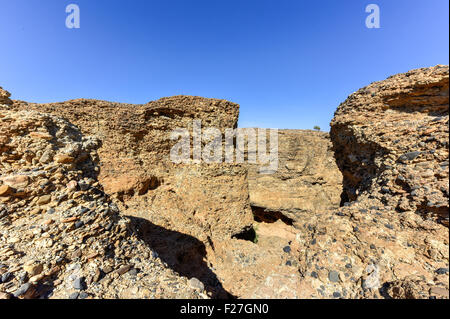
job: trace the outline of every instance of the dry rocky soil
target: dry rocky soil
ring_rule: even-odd
[[[11,100],[9,92],[0,88],[0,299],[67,298],[76,299],[99,298],[449,298],[449,67],[439,65],[410,71],[367,86],[350,95],[336,110],[330,133],[302,130],[279,130],[279,166],[274,174],[259,174],[259,164],[174,164],[169,155],[174,142],[169,134],[178,127],[192,129],[193,119],[201,119],[203,127],[236,128],[240,106],[224,100],[185,96],[170,97],[140,105],[81,99],[58,103],[40,104]]]

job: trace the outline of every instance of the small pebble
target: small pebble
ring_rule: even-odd
[[[329,280],[332,282],[339,282],[339,273],[336,271],[330,271],[328,275]]]
[[[78,290],[82,290],[86,289],[85,278],[83,277],[77,277],[73,282],[73,288]]]

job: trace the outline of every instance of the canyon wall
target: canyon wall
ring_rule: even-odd
[[[449,146],[448,133],[449,90],[448,67],[437,66],[433,68],[424,68],[393,76],[382,82],[376,82],[356,92],[340,105],[331,124],[331,135],[338,164],[344,176],[344,189],[348,200],[355,200],[361,193],[370,193],[372,197],[380,199],[386,205],[390,205],[400,212],[415,211],[424,217],[434,219],[449,226],[448,150]]]
[[[76,100],[59,103],[39,104],[15,101],[11,109],[16,110],[33,110],[61,116],[78,126],[84,134],[97,136],[101,142],[98,151],[99,162],[97,174],[105,193],[111,196],[123,215],[131,219],[131,229],[157,253],[164,262],[182,276],[200,281],[210,297],[221,298],[231,296],[251,298],[263,293],[270,298],[297,296],[298,277],[295,265],[295,255],[289,255],[282,251],[295,237],[290,229],[279,232],[279,236],[265,241],[262,235],[257,242],[252,211],[250,206],[246,164],[173,164],[169,155],[171,148],[176,142],[170,139],[170,132],[177,128],[188,128],[192,133],[193,119],[202,120],[202,127],[218,127],[222,132],[227,128],[236,128],[239,105],[222,100],[183,96],[159,99],[144,105],[134,105],[91,100]],[[278,289],[262,289],[266,281],[277,277]],[[272,225],[284,229],[285,225]]]
[[[223,100],[184,96],[177,96],[158,100],[142,105],[134,105],[93,100],[77,100],[60,103],[40,104],[16,102],[17,107],[23,109],[32,109],[64,117],[79,127],[86,135],[95,135],[101,139],[102,145],[99,151],[100,163],[99,180],[107,193],[116,197],[126,210],[138,217],[143,217],[161,226],[192,235],[207,242],[207,236],[221,239],[230,238],[250,226],[253,220],[248,200],[246,169],[238,165],[175,164],[170,159],[170,150],[177,141],[171,140],[171,132],[177,128],[188,128],[192,133],[193,119],[201,120],[203,126],[212,126],[222,130],[236,127],[239,110],[239,105]]]
[[[77,127],[63,119],[53,115],[25,110],[13,110],[6,104],[0,104],[0,298],[106,298],[205,298],[207,292],[192,286],[186,277],[181,277],[160,258],[149,244],[132,232],[130,222],[104,192],[97,179],[99,158],[97,152],[101,142],[98,138],[83,135]]]
[[[311,215],[304,214],[303,223],[298,239],[301,243],[299,260],[304,298],[326,297],[338,298],[449,298],[449,277],[448,180],[449,70],[447,65],[435,67],[419,69],[396,75],[358,90],[339,106],[331,123],[331,137],[338,165],[342,172],[345,194],[344,207],[333,211]]]
[[[339,106],[332,121],[330,133],[290,130],[279,130],[279,168],[273,175],[258,174],[256,164],[175,164],[169,158],[170,149],[176,142],[170,138],[170,132],[178,127],[192,129],[193,119],[201,119],[204,127],[236,128],[239,106],[223,100],[178,96],[138,105],[79,99],[60,103],[40,104],[9,100],[10,94],[0,88],[0,297],[147,298],[396,298],[449,298],[448,159],[449,143],[448,66],[435,66],[396,75],[358,90]]]

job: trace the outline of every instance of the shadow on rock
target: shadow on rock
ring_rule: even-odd
[[[145,219],[132,216],[127,216],[131,221],[131,225],[133,230],[139,238],[143,240],[150,248],[158,254],[159,258],[167,264],[172,269],[179,274],[188,278],[196,278],[202,282],[205,289],[212,298],[226,299],[234,297],[224,289],[214,272],[208,267],[204,259],[206,256],[206,249],[204,244],[194,237],[158,226]]]

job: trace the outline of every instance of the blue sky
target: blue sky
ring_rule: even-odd
[[[130,1],[98,0],[0,0],[0,85],[12,93],[12,98],[35,102],[52,102],[84,97],[131,103],[143,103],[166,96],[182,94],[228,99],[241,105],[240,126],[311,129],[316,124],[327,130],[336,108],[349,94],[370,83],[410,69],[449,63],[448,0],[367,0],[266,1],[240,0],[134,0]],[[371,3],[378,4],[381,12],[381,29],[369,29],[365,27],[365,6]],[[65,8],[70,3],[78,4],[81,12],[81,29],[68,29],[65,25],[66,15]]]

